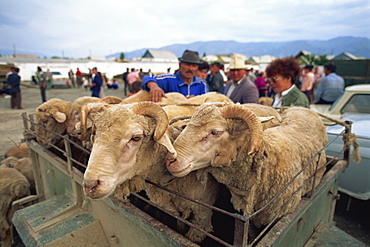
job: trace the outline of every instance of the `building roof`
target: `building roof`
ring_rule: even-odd
[[[174,53],[170,51],[166,51],[158,50],[148,49],[144,54],[142,57],[143,58],[150,58],[159,59],[174,60],[178,60],[178,58]]]
[[[250,57],[247,61],[249,63],[257,63],[255,64],[265,63],[263,64],[269,63],[275,59],[277,59],[274,56],[270,55],[264,55],[259,57],[255,56]]]
[[[354,60],[358,59],[357,57],[352,54],[351,54],[347,52],[343,52],[339,54],[332,59],[335,60]]]
[[[298,52],[296,56],[295,54],[295,58],[297,59],[302,56],[305,55],[311,54],[312,56],[312,53],[307,51],[302,50]]]

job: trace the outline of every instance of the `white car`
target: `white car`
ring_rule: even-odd
[[[311,109],[343,122],[347,120],[352,122],[352,133],[356,134],[360,147],[361,162],[357,165],[350,157],[350,165],[346,170],[339,178],[339,191],[361,200],[370,200],[370,84],[362,84],[346,87],[343,95],[332,105],[319,105],[315,104],[311,105]],[[329,142],[334,141],[329,146],[327,150],[328,155],[336,156],[343,148],[343,142],[341,137],[336,139],[336,136],[341,133],[345,128],[332,122],[325,120],[323,121],[327,125],[327,131]]]
[[[59,87],[66,87],[71,88],[71,82],[69,78],[61,73],[62,72],[56,71],[51,71],[53,75],[53,76],[52,88]]]

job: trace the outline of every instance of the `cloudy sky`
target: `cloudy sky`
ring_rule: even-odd
[[[61,1],[27,0],[0,0],[0,55],[6,55],[7,50],[11,55],[15,47],[16,53],[44,54],[46,56],[61,56],[72,57],[103,56],[122,51],[131,51],[143,48],[157,48],[178,43],[185,44],[198,41],[225,40],[234,40],[240,42],[280,41],[287,41],[307,39],[314,40],[325,40],[341,36],[370,37],[370,0],[312,0],[308,1],[290,0],[221,0],[188,0],[184,1],[168,0],[65,0]]]

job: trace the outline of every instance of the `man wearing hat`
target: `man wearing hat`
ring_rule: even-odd
[[[259,95],[258,90],[254,83],[249,80],[246,75],[246,68],[243,57],[236,55],[231,58],[229,69],[230,71],[230,76],[231,80],[227,83],[224,94],[228,97],[235,103],[242,103],[240,104],[249,103],[257,103]]]
[[[173,92],[177,92],[182,94],[187,97],[190,97],[203,94],[209,92],[206,83],[200,78],[195,76],[196,71],[198,70],[198,66],[202,63],[199,58],[199,54],[195,51],[185,50],[181,58],[179,58],[179,71],[174,74],[163,74],[154,76],[148,75],[143,78],[142,89],[150,92],[151,97],[151,101],[155,102],[159,102],[163,96],[164,98],[166,93]]]

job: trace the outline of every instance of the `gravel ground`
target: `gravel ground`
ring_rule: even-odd
[[[40,90],[34,86],[30,86],[29,82],[22,83],[21,91],[22,95],[22,105],[25,109],[10,109],[10,99],[0,95],[0,133],[1,137],[0,154],[0,160],[8,149],[16,144],[20,144],[23,138],[23,121],[21,115],[24,112],[29,113],[34,113],[36,108],[41,104]],[[349,197],[343,194],[337,204],[334,221],[338,227],[355,237],[362,242],[370,246],[370,214],[369,205],[370,201],[364,201],[352,199],[348,209],[348,203]],[[90,91],[86,90],[83,88],[71,88],[69,89],[52,89],[47,91],[47,99],[56,98],[72,102],[79,97],[91,95]],[[121,98],[125,98],[123,91],[122,82],[120,82],[120,88],[116,90],[110,89],[104,89],[105,96],[113,95]],[[19,242],[17,246],[23,246]]]
[[[8,149],[16,144],[20,144],[23,137],[23,121],[21,115],[24,112],[29,113],[35,113],[35,109],[42,103],[41,99],[40,90],[34,86],[31,86],[29,82],[24,82],[21,87],[22,101],[22,107],[25,109],[10,109],[10,98],[5,98],[4,96],[0,96],[0,133],[1,137],[0,153],[0,157],[2,157]],[[91,96],[91,92],[82,88],[57,88],[55,89],[47,90],[46,94],[48,100],[54,98],[58,98],[63,100],[72,102],[79,97],[86,96]],[[104,89],[105,96],[116,96],[121,98],[125,98],[121,82],[120,88],[116,90],[110,89]]]

